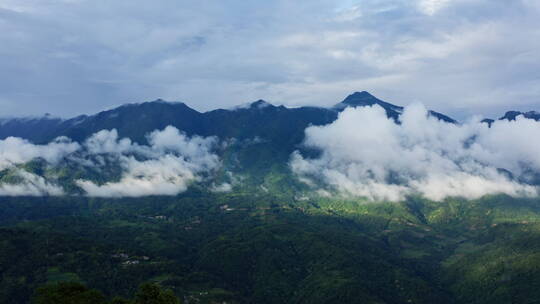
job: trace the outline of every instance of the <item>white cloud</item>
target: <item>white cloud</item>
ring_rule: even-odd
[[[98,185],[90,181],[84,180],[77,181],[78,185],[90,196],[101,197],[135,197],[153,195],[175,195],[186,190],[190,182],[198,180],[197,172],[193,169],[198,169],[192,164],[187,163],[182,157],[176,157],[172,155],[165,155],[158,158],[144,161],[139,161],[132,157],[121,157],[121,163],[125,170],[119,182],[108,182],[102,185]]]
[[[15,175],[21,180],[17,183],[4,183],[0,184],[0,196],[48,196],[46,195],[57,196],[65,194],[63,190],[60,186],[54,184],[47,181],[43,177],[21,170],[16,170]]]
[[[97,132],[80,145],[65,138],[59,138],[46,145],[35,145],[23,139],[11,137],[0,141],[0,169],[13,170],[19,181],[15,183],[0,183],[0,195],[64,195],[62,188],[54,182],[54,176],[49,177],[52,181],[17,168],[16,165],[23,164],[37,158],[43,158],[49,166],[55,166],[64,158],[92,169],[104,172],[108,166],[120,166],[121,174],[119,181],[110,181],[103,184],[97,184],[89,180],[77,180],[76,182],[89,196],[104,197],[133,197],[149,195],[175,195],[186,190],[190,183],[201,180],[204,175],[218,168],[220,164],[219,157],[211,151],[218,146],[217,138],[188,137],[175,128],[170,126],[162,130],[157,130],[147,135],[149,145],[139,145],[126,138],[119,138],[117,130],[104,130]],[[226,186],[221,185],[221,190]]]
[[[66,138],[58,138],[46,145],[35,145],[24,139],[13,137],[9,137],[4,140],[0,140],[0,170],[11,167],[15,164],[23,163],[39,157],[44,159],[50,163],[56,163],[68,155],[76,151],[80,148],[79,144],[72,142]]]
[[[131,152],[139,146],[135,144],[128,138],[119,139],[117,129],[113,129],[111,130],[102,130],[94,134],[87,139],[84,144],[85,149],[88,154],[121,154]]]
[[[523,176],[531,169],[540,171],[540,145],[529,139],[540,133],[540,123],[520,118],[516,122],[498,121],[490,128],[476,120],[460,125],[448,124],[427,116],[427,110],[421,105],[416,104],[405,108],[400,125],[387,118],[381,107],[346,109],[333,124],[306,129],[305,145],[322,150],[322,157],[314,159],[306,159],[296,151],[292,156],[290,165],[293,171],[301,177],[326,186],[346,194],[367,197],[374,200],[400,201],[407,195],[419,193],[430,199],[439,200],[449,196],[460,196],[471,199],[494,193],[504,193],[516,196],[538,195],[538,188],[511,180],[497,168],[505,168],[517,176]]]
[[[156,130],[148,135],[149,146],[138,145],[127,139],[119,139],[116,130],[98,132],[89,138],[84,144],[90,157],[96,154],[104,154],[110,157],[114,157],[123,168],[123,174],[118,182],[108,182],[102,185],[98,185],[88,180],[78,180],[77,184],[90,196],[105,197],[133,197],[149,195],[175,195],[186,190],[189,184],[194,181],[200,180],[202,174],[216,169],[220,164],[218,157],[210,151],[218,144],[215,137],[204,138],[196,136],[189,138],[173,127],[169,126],[162,130]],[[99,166],[99,163],[91,162],[91,166]]]

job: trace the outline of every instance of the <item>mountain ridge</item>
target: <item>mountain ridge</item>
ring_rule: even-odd
[[[289,108],[282,105],[277,106],[261,99],[244,106],[231,109],[217,109],[204,112],[200,112],[181,102],[170,102],[160,99],[139,103],[131,103],[90,115],[81,115],[66,119],[54,118],[47,116],[41,118],[25,119],[18,118],[4,119],[0,125],[0,140],[11,136],[24,138],[36,143],[45,143],[59,136],[66,136],[76,141],[82,141],[95,132],[105,129],[116,129],[121,137],[127,137],[138,142],[144,142],[146,133],[171,125],[190,135],[229,137],[247,137],[249,133],[255,136],[260,135],[271,135],[269,129],[280,129],[275,122],[291,124],[303,129],[309,125],[318,125],[330,123],[336,119],[339,112],[348,107],[380,105],[387,111],[387,116],[397,121],[403,107],[385,102],[364,91],[351,94],[336,106],[327,108],[322,107],[306,106],[295,108]],[[239,132],[232,127],[243,127],[249,122],[259,127],[261,134],[254,134],[254,130],[244,132]],[[430,110],[431,115],[448,122],[457,122],[447,116]],[[276,138],[281,138],[288,131],[282,130]]]
[[[82,115],[65,119],[51,116],[20,118],[0,118],[0,139],[11,137],[20,137],[36,143],[46,143],[60,136],[66,136],[80,143],[94,133],[104,129],[117,129],[120,137],[126,137],[143,144],[146,140],[146,134],[157,129],[162,129],[169,125],[174,126],[188,135],[215,136],[226,138],[270,137],[279,141],[293,133],[295,145],[299,142],[298,137],[302,135],[305,128],[310,125],[323,125],[333,122],[341,111],[349,107],[380,106],[386,111],[387,116],[398,122],[404,107],[384,101],[365,91],[351,93],[345,99],[331,107],[306,106],[291,108],[281,105],[277,106],[261,99],[248,104],[230,109],[218,109],[200,112],[181,102],[172,102],[159,99],[138,103],[129,103],[91,115]],[[520,115],[531,119],[540,120],[540,113],[533,111],[526,112],[508,111],[501,119],[513,120]],[[458,121],[444,114],[429,109],[429,115],[445,122],[458,124]],[[490,119],[485,119],[484,122],[491,124]],[[249,126],[248,130],[237,130]]]

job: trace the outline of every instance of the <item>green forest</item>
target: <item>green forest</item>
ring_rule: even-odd
[[[419,197],[411,197],[402,203],[370,202],[358,199],[316,197],[307,199],[281,194],[235,192],[215,194],[193,188],[179,196],[108,199],[81,197],[24,197],[2,198],[0,220],[0,303],[336,303],[537,303],[540,298],[540,199],[518,199],[503,195],[489,196],[476,200],[449,198],[441,202],[432,202]],[[143,299],[145,292],[164,295],[149,302]]]

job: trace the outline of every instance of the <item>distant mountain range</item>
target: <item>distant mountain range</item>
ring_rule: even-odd
[[[528,119],[531,119],[536,121],[540,121],[540,112],[534,111],[523,112],[517,111],[507,111],[504,116],[500,117],[499,120],[503,120],[514,121],[518,116],[522,116]],[[487,118],[483,120],[482,121],[482,122],[487,123],[490,125],[496,121],[493,119]]]
[[[335,121],[342,110],[351,107],[361,107],[378,105],[386,111],[386,115],[398,123],[404,108],[381,100],[366,91],[353,93],[340,102],[329,108],[311,107],[288,108],[284,106],[276,106],[260,99],[248,105],[231,109],[219,109],[201,113],[180,102],[169,102],[159,99],[155,101],[123,105],[119,107],[92,115],[83,115],[68,119],[55,118],[48,115],[37,118],[10,118],[0,119],[0,139],[11,137],[18,137],[26,139],[36,144],[45,144],[58,137],[65,136],[77,142],[83,142],[98,131],[116,129],[120,138],[129,138],[138,144],[147,144],[147,136],[150,132],[172,126],[191,136],[196,135],[205,137],[216,136],[222,141],[235,140],[233,144],[220,152],[225,170],[250,175],[249,181],[256,185],[266,180],[271,172],[288,172],[288,163],[293,152],[297,149],[314,157],[318,153],[302,145],[307,127],[326,125]],[[537,111],[524,113],[511,111],[499,119],[513,120],[520,115],[531,119],[540,120],[540,115]],[[444,114],[429,110],[428,115],[448,123],[459,124],[456,120]],[[484,122],[491,124],[495,121],[487,118]]]
[[[404,108],[378,99],[366,91],[351,94],[341,102],[330,108],[312,107],[289,108],[282,106],[275,106],[262,100],[254,102],[247,106],[233,109],[219,109],[201,113],[180,102],[168,102],[160,100],[135,104],[128,104],[92,115],[83,115],[68,119],[55,118],[48,115],[36,118],[8,118],[0,119],[0,140],[11,136],[24,138],[36,143],[45,143],[59,136],[66,136],[76,141],[81,141],[98,131],[105,129],[117,129],[120,137],[127,137],[137,142],[144,142],[146,133],[171,125],[190,135],[213,136],[242,139],[257,137],[278,141],[287,141],[291,144],[298,144],[302,139],[304,130],[307,126],[328,124],[336,119],[339,112],[348,107],[357,107],[378,105],[384,108],[388,117],[397,121]],[[524,113],[511,111],[499,119],[513,120],[520,115],[531,119],[540,120],[540,113],[532,111]],[[445,122],[457,123],[457,121],[446,115],[431,110],[429,114]],[[484,122],[494,122],[490,118]]]

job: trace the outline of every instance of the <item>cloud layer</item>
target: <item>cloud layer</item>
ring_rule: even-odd
[[[189,138],[175,128],[170,126],[162,130],[157,130],[147,135],[148,145],[139,145],[126,138],[119,138],[116,130],[103,130],[93,135],[80,145],[62,137],[47,145],[36,145],[18,138],[9,138],[0,141],[0,167],[10,170],[12,182],[0,184],[0,195],[60,195],[65,194],[62,187],[35,174],[28,172],[17,166],[41,157],[49,166],[55,166],[61,160],[65,160],[78,166],[99,172],[102,177],[107,177],[106,171],[119,167],[120,175],[117,180],[100,183],[85,179],[79,179],[75,182],[88,196],[105,197],[133,197],[151,195],[175,195],[186,190],[190,182],[201,180],[204,175],[218,168],[220,164],[218,156],[212,153],[217,144],[217,139],[212,137],[204,138],[196,136]]]
[[[61,137],[46,145],[35,145],[24,139],[13,137],[9,137],[4,140],[0,140],[0,171],[18,164],[27,162],[35,158],[44,158],[47,162],[55,164],[60,160],[70,154],[80,149],[80,145],[71,141],[67,138]]]
[[[188,138],[174,127],[170,126],[161,131],[154,131],[148,135],[149,146],[143,146],[133,143],[128,139],[119,139],[116,131],[100,131],[88,139],[85,144],[88,155],[104,154],[108,157],[114,158],[114,162],[118,162],[124,171],[119,181],[115,182],[108,182],[102,185],[86,180],[80,180],[76,182],[89,196],[108,197],[134,197],[152,195],[175,195],[186,190],[189,183],[200,179],[200,174],[216,169],[220,163],[218,157],[210,152],[215,146],[218,141],[214,138],[206,138],[198,137]],[[101,165],[94,162],[90,165],[99,167]]]
[[[53,183],[48,182],[45,178],[25,171],[16,169],[13,176],[16,178],[16,183],[0,183],[0,196],[46,196],[50,195],[55,196],[63,195],[64,193],[63,188]]]
[[[417,104],[405,108],[400,125],[387,118],[383,109],[377,106],[365,108],[349,108],[340,114],[338,120],[327,126],[309,127],[306,131],[305,145],[322,151],[321,156],[313,159],[305,158],[298,152],[293,153],[290,165],[293,171],[314,187],[322,186],[322,190],[334,190],[347,195],[361,196],[376,200],[399,201],[412,194],[420,194],[430,199],[439,200],[449,196],[457,196],[473,199],[487,194],[504,193],[515,196],[532,196],[538,194],[538,188],[529,184],[533,177],[532,172],[540,172],[540,143],[530,140],[540,133],[540,123],[520,117],[515,121],[496,121],[491,128],[475,119],[461,125],[448,124],[429,117],[424,106]]]
[[[540,99],[540,7],[535,0],[346,0],[199,1],[87,0],[0,0],[0,115],[41,114],[45,112],[66,115],[94,112],[121,103],[161,98],[184,101],[200,110],[227,107],[262,98],[278,103],[331,105],[353,91],[368,90],[384,99],[404,104],[419,100],[429,107],[460,118],[473,112],[494,116],[510,108],[533,111]]]

